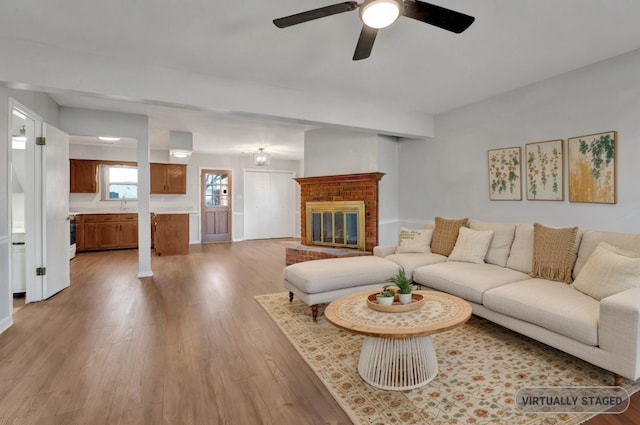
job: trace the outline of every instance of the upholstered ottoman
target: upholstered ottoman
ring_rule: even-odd
[[[317,320],[318,310],[318,304],[330,302],[344,295],[364,290],[381,288],[392,277],[398,273],[399,267],[396,263],[377,256],[357,256],[359,257],[337,258],[316,260],[297,263],[285,267],[283,272],[284,286],[289,292],[291,302],[295,295],[306,304],[311,306],[313,319]]]

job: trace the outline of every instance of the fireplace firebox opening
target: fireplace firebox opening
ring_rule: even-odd
[[[306,202],[306,237],[305,244],[338,248],[349,248],[361,250],[365,250],[365,208],[364,201],[332,201],[328,202]]]

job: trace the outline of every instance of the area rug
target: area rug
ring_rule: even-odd
[[[516,424],[520,425],[547,424],[578,425],[594,414],[560,413],[523,413],[515,406],[515,396],[518,389],[527,387],[608,386],[613,382],[611,373],[485,320],[473,317],[464,325],[444,333],[433,335],[433,341],[439,362],[439,372],[435,379],[422,388],[408,391],[387,391],[376,389],[363,381],[356,370],[363,337],[334,327],[321,314],[316,323],[312,321],[310,307],[297,300],[290,303],[286,293],[255,297],[328,389],[355,425],[424,424]],[[640,389],[640,382],[625,381],[624,386],[631,395]]]

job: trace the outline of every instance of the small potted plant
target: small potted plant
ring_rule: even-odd
[[[394,300],[394,292],[388,288],[392,285],[385,285],[380,293],[376,295],[376,300],[378,304],[383,305],[392,305]]]
[[[397,275],[389,279],[389,281],[395,284],[398,288],[398,297],[401,304],[410,304],[412,299],[412,281],[407,277],[405,273],[404,268],[400,268]]]

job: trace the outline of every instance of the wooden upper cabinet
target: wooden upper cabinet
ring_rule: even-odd
[[[98,193],[98,161],[86,160],[70,159],[70,193]]]
[[[155,194],[186,194],[187,166],[183,164],[174,164],[150,163],[150,193]]]

